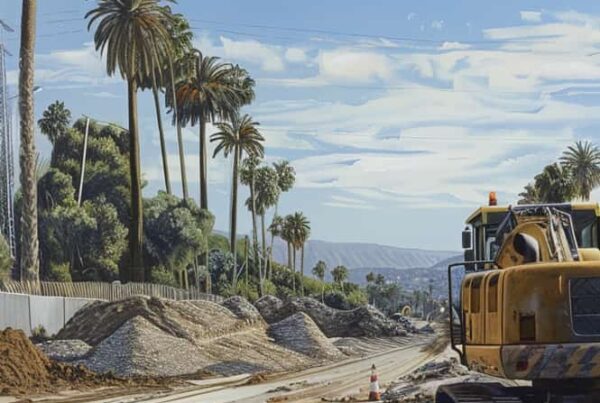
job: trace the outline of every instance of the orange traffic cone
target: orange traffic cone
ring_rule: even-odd
[[[375,364],[373,364],[371,370],[370,382],[369,395],[369,401],[378,401],[381,399],[381,395],[379,387],[379,382]]]

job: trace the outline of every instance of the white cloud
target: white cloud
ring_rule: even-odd
[[[407,16],[407,20],[410,21],[416,18],[417,16],[418,15],[414,12],[410,12]]]
[[[523,21],[530,22],[541,22],[541,12],[539,11],[520,11],[520,16]]]
[[[323,51],[319,54],[318,59],[319,72],[321,77],[333,81],[369,82],[378,79],[384,80],[389,79],[392,75],[393,68],[390,59],[385,55],[376,52],[356,51],[345,49],[338,49],[330,51]]]
[[[470,45],[458,42],[445,42],[438,48],[441,50],[461,50],[468,49],[471,47]]]
[[[444,26],[444,20],[435,20],[431,22],[431,28],[435,29],[436,30],[442,30]]]
[[[243,61],[259,64],[263,70],[271,72],[278,72],[284,70],[284,64],[279,49],[272,46],[268,46],[255,40],[249,40],[237,41],[222,36],[220,39],[222,43],[225,57],[236,61],[245,62]]]
[[[288,62],[295,63],[302,63],[306,61],[307,60],[307,56],[304,50],[300,48],[288,48],[285,53],[285,58]]]

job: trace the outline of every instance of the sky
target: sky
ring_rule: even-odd
[[[180,0],[174,8],[188,17],[195,33],[194,45],[202,52],[245,67],[256,80],[256,101],[243,110],[259,122],[266,141],[266,162],[290,159],[298,174],[295,188],[281,197],[279,212],[284,214],[302,210],[311,221],[313,239],[362,242],[441,250],[458,250],[465,217],[478,206],[487,202],[488,191],[496,191],[501,204],[515,203],[523,186],[576,140],[600,141],[600,3],[585,1],[484,1],[308,0],[226,0],[216,1]],[[39,0],[35,82],[43,90],[35,94],[37,118],[53,100],[63,100],[76,118],[85,115],[127,126],[126,84],[118,77],[107,77],[102,56],[96,52],[83,15],[95,5],[95,1]],[[139,93],[142,170],[146,180],[145,197],[164,188],[155,113],[150,92]],[[232,161],[218,158],[209,160],[209,207],[216,216],[216,229],[227,230]],[[198,129],[190,126],[184,132],[190,194],[198,199]],[[169,126],[166,131],[169,165],[175,193],[181,194],[175,130]],[[0,0],[0,18],[18,30],[21,0]],[[18,74],[16,56],[7,57],[9,89],[15,94]],[[4,35],[8,50],[18,56],[18,31]],[[240,203],[240,232],[247,233],[252,223]],[[42,155],[50,155],[49,142],[38,132],[37,145]]]

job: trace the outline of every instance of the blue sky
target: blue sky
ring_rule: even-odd
[[[515,1],[493,2],[471,1],[396,1],[388,0],[262,1],[224,0],[217,2],[181,0],[175,8],[189,18],[194,29],[196,46],[204,52],[245,66],[257,80],[256,102],[245,110],[261,123],[267,142],[267,160],[290,159],[298,172],[297,188],[281,197],[281,213],[303,210],[312,220],[313,238],[336,241],[361,241],[409,247],[458,250],[464,217],[476,206],[486,202],[489,190],[497,191],[501,203],[514,203],[521,188],[548,163],[553,162],[567,145],[580,138],[598,142],[600,55],[600,17],[600,3],[581,1]],[[63,99],[76,117],[85,114],[127,126],[126,86],[118,77],[108,78],[81,16],[94,5],[94,1],[44,0],[39,2],[36,83],[44,88],[36,96],[36,115],[55,99]],[[154,111],[150,93],[139,93],[144,176],[149,182],[145,195],[152,195],[163,186]],[[227,229],[231,162],[217,158],[209,162],[210,207],[217,216],[217,229]],[[198,198],[198,141],[196,128],[187,128],[185,133],[191,194]],[[20,0],[0,0],[0,17],[17,29],[19,22]],[[171,174],[175,191],[180,193],[175,133],[170,127],[167,133]],[[8,59],[10,89],[15,93],[17,59]],[[18,55],[18,35],[6,34],[8,49]],[[48,142],[40,136],[38,143],[41,153],[49,153]],[[251,221],[242,213],[241,232],[249,231]]]

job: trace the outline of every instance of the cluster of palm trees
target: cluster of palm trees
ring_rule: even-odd
[[[154,98],[166,193],[172,192],[161,107],[161,93],[176,128],[182,189],[184,198],[189,197],[182,129],[185,125],[198,126],[199,144],[200,208],[208,209],[207,137],[206,132],[207,123],[214,123],[218,130],[209,140],[217,143],[213,157],[221,153],[226,157],[233,156],[233,182],[231,210],[231,251],[236,255],[237,199],[239,179],[250,187],[251,196],[246,204],[252,213],[254,246],[261,269],[261,289],[270,262],[274,234],[271,240],[271,247],[267,246],[265,220],[266,211],[274,205],[276,218],[279,193],[288,191],[294,184],[294,170],[287,162],[277,163],[272,167],[258,167],[264,154],[264,138],[258,130],[258,124],[249,115],[240,115],[240,109],[254,100],[255,83],[246,70],[237,65],[222,62],[217,58],[204,55],[192,45],[193,34],[186,19],[160,0],[98,0],[97,5],[85,15],[89,30],[94,27],[94,41],[96,49],[103,55],[108,75],[118,74],[127,82],[130,158],[131,217],[129,230],[130,272],[125,275],[128,280],[144,281],[144,268],[142,258],[143,231],[139,128],[137,106],[138,90],[150,89]],[[35,148],[33,136],[33,85],[36,0],[23,0],[19,88],[21,127],[21,183],[23,191],[22,246],[22,279],[37,280],[39,275],[35,173]],[[309,233],[308,220],[301,214],[295,214],[296,222],[300,219],[302,229],[293,230],[289,238],[294,250],[301,249]],[[262,221],[262,249],[258,245],[257,217]]]
[[[578,141],[573,145],[569,146],[563,153],[558,162],[546,166],[541,173],[535,176],[534,181],[525,186],[524,191],[520,193],[519,204],[554,203],[566,202],[576,199],[586,201],[590,199],[591,192],[600,185],[600,148],[588,141]]]

